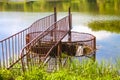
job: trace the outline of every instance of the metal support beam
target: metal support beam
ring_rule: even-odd
[[[28,33],[26,36],[26,46],[30,41],[30,35]],[[31,55],[28,55],[26,56],[27,60],[27,66],[29,66],[30,56]],[[29,49],[29,45],[26,49],[27,52]],[[24,62],[23,61],[23,63],[24,63]]]
[[[55,25],[54,23],[55,28],[56,29],[56,25],[57,19],[57,14],[56,7],[54,7],[54,21]],[[56,31],[55,29],[54,31],[53,34],[53,41],[56,41]]]
[[[94,37],[94,50],[93,59],[95,62],[96,58],[96,37]]]
[[[62,64],[61,62],[61,58],[62,48],[61,44],[62,46],[61,41],[58,45],[57,55],[59,63],[58,64],[60,68]]]
[[[69,27],[68,38],[69,43],[71,40],[71,35],[72,23],[71,10],[70,6],[69,9],[69,14],[68,12],[69,16]]]

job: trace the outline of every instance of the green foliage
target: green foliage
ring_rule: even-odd
[[[61,57],[64,58],[68,57],[67,52],[65,52],[61,54]]]
[[[120,0],[54,0],[56,1],[52,0],[43,0],[33,1],[25,2],[27,1],[21,2],[19,2],[16,0],[16,2],[12,2],[8,1],[10,2],[4,1],[5,2],[0,2],[0,11],[25,11],[26,13],[26,11],[30,12],[28,11],[35,12],[44,12],[53,11],[53,7],[55,6],[57,7],[57,11],[68,11],[68,7],[70,6],[72,10],[72,11],[77,12],[75,11],[80,12],[90,12],[94,13],[107,14],[113,14],[120,15],[120,9],[119,11],[120,6],[119,3],[120,5]]]
[[[0,80],[13,80],[13,76],[11,72],[9,70],[3,69],[5,70],[0,70]]]
[[[36,67],[32,68],[32,70],[28,71],[27,71],[22,75],[17,77],[17,80],[45,80],[47,73],[44,69],[40,68],[40,69]]]
[[[116,79],[120,79],[120,78],[117,73],[115,68],[110,66],[110,65],[104,63],[106,62],[102,62],[101,64],[96,63],[98,62],[93,62],[92,60],[88,61],[84,61],[79,63],[80,62],[76,60],[72,62],[71,61],[71,65],[69,62],[69,66],[64,66],[66,67],[62,68],[58,71],[56,71],[52,73],[48,73],[42,69],[40,69],[36,68],[31,71],[26,72],[22,78],[23,78],[23,80],[27,79],[32,80],[36,79],[37,80],[41,79],[42,80],[87,80],[85,79],[90,80],[105,80]]]
[[[92,30],[97,31],[104,30],[116,33],[120,33],[120,21],[118,20],[107,20],[105,21],[94,21],[88,24],[88,25]]]
[[[0,70],[0,80],[15,80],[13,79],[18,80],[119,80],[120,78],[118,71],[120,69],[115,67],[117,66],[113,66],[109,64],[105,64],[107,63],[103,61],[102,63],[94,62],[91,60],[87,61],[89,60],[85,60],[81,62],[77,61],[79,60],[75,60],[71,62],[69,61],[67,61],[71,63],[69,63],[69,67],[68,65],[63,67],[59,70],[49,73],[43,68],[33,67],[31,71],[27,70],[23,75],[22,73],[13,78],[13,73],[11,71],[7,70]]]

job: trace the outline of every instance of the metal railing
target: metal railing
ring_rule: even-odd
[[[17,60],[13,65],[9,66],[12,67],[17,63],[21,61],[22,62],[21,67],[22,65],[22,69],[24,72],[26,68],[31,67],[35,65],[40,65],[40,63],[45,61],[48,56],[49,56],[51,52],[54,54],[54,51],[53,51],[56,47],[67,34],[68,34],[69,30],[69,16],[67,16],[63,18],[55,23],[51,26],[45,31],[37,36],[37,37],[33,39],[31,38],[32,40],[22,49],[21,56],[19,59],[20,60]],[[31,35],[30,33],[29,35]]]
[[[53,15],[50,15],[41,19],[40,19],[35,22],[29,27],[9,37],[5,39],[0,41],[0,67],[3,68],[8,68],[14,63],[21,57],[20,55],[21,51],[26,45],[29,41],[30,42],[28,38],[27,40],[28,37],[25,35],[30,34],[31,34],[32,38],[32,39],[30,39],[31,40],[35,38],[36,37],[50,27],[55,21],[55,14],[51,14]]]

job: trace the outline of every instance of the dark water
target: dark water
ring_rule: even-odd
[[[69,0],[71,1],[68,0],[64,1],[60,1],[52,2],[54,1],[44,2],[46,1],[33,2],[33,1],[25,3],[19,3],[19,2],[15,4],[15,3],[6,2],[2,3],[1,1],[0,6],[0,40],[9,36],[23,29],[28,27],[36,20],[40,18],[48,15],[52,13],[54,5],[55,6],[57,6],[58,15],[58,19],[62,18],[63,16],[67,15],[67,11],[69,6],[71,6],[72,15],[73,21],[72,25],[73,27],[73,31],[90,33],[96,36],[97,42],[97,52],[96,59],[99,61],[103,60],[110,61],[114,63],[115,59],[117,59],[120,55],[120,45],[119,47],[120,41],[120,34],[118,33],[119,29],[116,33],[116,31],[112,32],[104,29],[100,30],[99,29],[95,31],[93,29],[89,28],[88,23],[97,20],[120,20],[120,0]],[[120,26],[119,24],[118,26]]]

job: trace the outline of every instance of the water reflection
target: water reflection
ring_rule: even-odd
[[[105,31],[101,31],[95,32],[91,30],[91,29],[84,25],[80,25],[78,26],[74,26],[73,31],[82,32],[86,32],[91,34],[95,34],[93,35],[96,36],[97,40],[102,40],[106,38],[111,36],[112,34],[112,33]]]
[[[91,33],[92,34],[96,36],[97,40],[97,53],[96,57],[98,61],[101,61],[103,59],[109,61],[111,58],[113,62],[116,58],[116,57],[120,56],[120,45],[119,47],[120,41],[119,42],[120,38],[120,34],[112,33],[104,30],[102,31],[91,31],[93,30],[89,28],[86,24],[93,20],[106,19],[106,20],[108,19],[112,19],[112,17],[116,20],[116,19],[120,19],[118,17],[114,16],[113,16],[109,17],[104,15],[105,16],[98,15],[94,16],[94,15],[87,14],[73,13],[73,27],[72,31],[83,32]],[[0,40],[9,36],[12,34],[13,34],[19,31],[28,27],[29,26],[36,20],[47,15],[52,14],[50,13],[29,13],[25,12],[27,13],[21,12],[0,12],[0,26],[3,28],[0,28]],[[68,14],[66,13],[59,13],[58,15],[58,19],[62,18],[64,16]]]
[[[120,38],[120,34],[112,34],[112,35],[108,37],[103,39],[104,40],[98,40],[97,43],[99,46],[97,53],[97,57],[98,61],[101,61],[103,59],[109,62],[111,59],[111,63],[112,61],[114,63],[117,58],[120,57],[120,50],[119,52],[120,48],[120,45],[119,47],[120,41],[119,42]]]
[[[29,13],[25,12],[27,13],[21,12],[0,12],[0,26],[3,28],[0,28],[0,40],[1,40],[7,37],[12,35],[13,34],[17,33],[17,32],[22,30],[28,27],[35,21],[52,13]]]
[[[96,15],[96,16],[88,14],[85,14],[73,13],[73,29],[71,30],[79,32],[85,32],[90,33],[96,36],[97,42],[97,53],[96,58],[99,62],[103,60],[103,59],[109,62],[110,60],[114,63],[116,58],[119,56],[120,56],[120,50],[119,52],[120,47],[119,45],[120,43],[119,39],[120,41],[120,34],[110,32],[109,30],[109,32],[104,30],[98,31],[94,31],[85,24],[87,24],[92,21],[97,20],[95,21],[100,20],[119,20],[120,18],[120,17],[116,16],[100,15]]]
[[[97,15],[89,14],[84,14],[86,13],[82,14],[84,13],[73,12],[75,13],[71,13],[73,14],[73,19],[72,17],[73,21],[72,19],[73,23],[73,26],[76,26],[74,29],[82,31],[86,30],[88,28],[84,29],[80,30],[82,29],[76,29],[81,27],[83,27],[81,28],[88,27],[88,23],[90,23],[94,21],[107,21],[105,20],[112,21],[120,21],[120,16],[112,15],[113,16],[107,15],[99,15],[95,14]],[[101,31],[106,31],[106,29],[102,29]],[[93,32],[98,32],[99,30],[95,31]],[[119,27],[119,24],[118,25]],[[77,27],[78,26],[80,27]],[[112,27],[113,27],[113,26],[112,25]],[[102,28],[102,27],[101,26],[101,28]],[[89,31],[89,28],[88,29]],[[98,27],[98,29],[99,29],[99,28]],[[93,31],[93,30],[92,29],[92,31]]]
[[[36,20],[52,13],[47,13],[53,11],[53,8],[56,4],[57,8],[57,11],[62,11],[62,12],[58,14],[58,19],[62,18],[63,16],[67,15],[67,12],[61,13],[64,11],[68,11],[68,7],[71,6],[73,14],[73,31],[81,32],[85,32],[90,33],[96,36],[97,40],[97,53],[96,57],[98,61],[102,61],[100,60],[104,59],[108,61],[111,59],[112,59],[113,63],[117,57],[120,56],[120,45],[119,47],[120,41],[120,34],[118,33],[113,33],[109,31],[109,32],[103,29],[104,30],[98,31],[94,31],[87,26],[88,23],[92,21],[99,20],[120,20],[120,0],[67,0],[63,2],[61,1],[57,2],[53,2],[49,1],[50,2],[45,2],[45,0],[41,0],[37,2],[31,1],[32,2],[16,3],[4,2],[0,2],[0,27],[1,25],[0,32],[0,40],[9,36],[19,31],[28,27],[29,26]],[[6,11],[11,11],[9,12],[4,12]],[[13,12],[14,11],[16,12]],[[35,13],[32,13],[33,12]]]
[[[40,0],[36,2],[37,1],[31,1],[27,2],[26,0],[23,2],[10,2],[5,0],[4,2],[0,2],[0,11],[17,11],[32,12],[44,12],[53,11],[53,7],[55,6],[59,7],[58,10],[59,11],[67,11],[69,6],[71,6],[73,12],[84,12],[104,14],[114,14],[119,15],[120,13],[120,7],[119,3],[120,5],[120,0],[68,0],[62,1],[64,0],[52,1]]]

